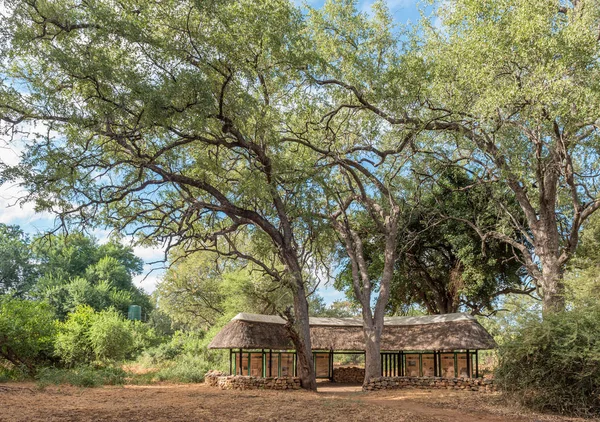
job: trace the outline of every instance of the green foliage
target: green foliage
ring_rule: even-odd
[[[213,363],[201,357],[188,354],[184,354],[171,361],[155,373],[155,378],[159,381],[199,383],[204,381],[204,376],[209,370],[216,369]]]
[[[215,351],[209,351],[207,347],[210,341],[218,331],[219,326],[214,328],[208,333],[185,331],[177,331],[170,342],[161,344],[153,348],[147,349],[138,360],[141,364],[159,368],[155,375],[155,379],[161,381],[186,382],[202,382],[207,371],[214,369],[228,371],[228,357],[225,352]]]
[[[15,367],[11,364],[6,364],[0,363],[0,383],[12,381],[24,381],[28,379],[29,375],[25,369],[25,371],[21,368]]]
[[[44,303],[5,297],[0,297],[0,358],[4,359],[18,368],[22,368],[30,374],[34,374],[37,365],[51,359],[53,348],[53,340],[56,330],[54,315],[50,307]]]
[[[77,232],[69,235],[47,236],[36,239],[33,245],[34,254],[39,263],[38,270],[41,275],[32,292],[37,298],[45,300],[53,306],[61,319],[81,305],[88,305],[98,311],[112,307],[126,313],[130,304],[139,304],[148,313],[152,307],[148,296],[134,286],[132,277],[141,271],[143,262],[133,254],[132,249],[112,240],[105,244],[99,245],[95,239]]]
[[[94,356],[92,346],[88,334],[90,328],[93,322],[94,314],[94,309],[86,305],[77,307],[74,312],[70,313],[65,321],[58,324],[58,332],[55,343],[55,352],[62,362],[68,366],[73,366],[78,363],[91,362]]]
[[[122,360],[132,352],[134,348],[133,327],[132,322],[125,320],[121,314],[114,310],[105,310],[95,315],[87,333],[91,346],[97,360],[102,361],[112,360],[117,361]]]
[[[439,169],[440,174],[434,184],[428,187],[428,192],[422,194],[419,202],[404,218],[405,235],[401,237],[400,247],[405,249],[399,258],[392,287],[392,309],[417,303],[431,314],[457,312],[462,308],[475,312],[493,312],[502,296],[512,293],[530,293],[535,290],[527,284],[519,254],[508,245],[492,237],[482,240],[480,233],[502,232],[514,239],[520,239],[520,234],[513,229],[503,210],[509,209],[514,218],[524,219],[518,205],[510,197],[504,198],[502,208],[497,205],[500,200],[497,187],[479,183],[462,169]],[[435,168],[435,164],[426,163],[428,167]]]
[[[89,363],[95,361],[105,362],[110,361],[120,361],[137,355],[145,348],[158,343],[160,340],[150,326],[142,322],[126,320],[118,311],[111,309],[96,312],[89,306],[84,305],[78,307],[74,312],[69,314],[65,321],[58,324],[59,328],[55,344],[56,354],[65,365],[72,366]]]
[[[86,366],[77,366],[77,367],[66,369],[51,367],[43,368],[36,378],[39,387],[44,387],[50,385],[68,384],[80,387],[97,387],[105,385],[121,385],[125,383],[127,374],[122,368],[113,366],[100,367]]]
[[[162,343],[164,339],[164,336],[158,335],[155,329],[151,324],[140,321],[131,321],[131,325],[130,327],[133,340],[131,353],[135,356],[147,349]]]
[[[35,279],[36,271],[30,246],[29,239],[18,226],[9,226],[4,224],[0,224],[0,294],[10,293],[17,296],[22,296],[28,291]]]
[[[520,325],[513,327],[514,331],[501,346],[499,353],[500,360],[496,375],[504,391],[512,398],[535,409],[586,416],[600,415],[600,307],[596,302],[595,306],[583,306],[567,311],[554,314],[546,314],[542,320],[537,316],[533,315]]]
[[[274,314],[292,303],[292,295],[289,289],[242,261],[236,262],[220,258],[214,253],[197,253],[178,259],[167,271],[164,278],[158,285],[155,295],[160,304],[160,310],[172,320],[175,326],[195,330],[207,330],[223,321],[227,321],[240,311],[267,314]],[[171,258],[179,256],[175,254]]]
[[[571,304],[577,305],[586,304],[591,304],[600,302],[600,215],[594,214],[586,223],[583,228],[577,250],[565,273],[565,282],[567,289],[567,298]]]

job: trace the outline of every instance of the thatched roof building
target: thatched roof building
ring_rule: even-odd
[[[381,351],[434,350],[440,351],[492,349],[496,346],[492,336],[472,316],[460,313],[442,315],[409,317],[386,317],[382,336]],[[284,327],[285,321],[277,316],[240,313],[229,322],[217,335],[208,346],[213,349],[259,349],[287,350],[294,349]],[[310,318],[311,345],[314,350],[357,351],[365,350],[361,318]]]

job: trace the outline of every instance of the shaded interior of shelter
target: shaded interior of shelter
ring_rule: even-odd
[[[409,376],[413,377],[434,376],[451,378],[460,377],[479,377],[479,358],[477,349],[451,352],[433,351],[388,351],[382,352],[381,375],[390,377],[397,376]],[[236,351],[230,349],[230,366],[229,370],[231,374],[260,377],[288,377],[297,375],[297,358],[294,350],[245,350],[241,349]],[[347,366],[335,359],[341,355],[354,354],[364,355],[363,351],[349,352],[321,351],[314,351],[313,355],[316,377],[320,379],[333,379],[333,372],[336,367]],[[364,366],[361,364],[351,366]]]
[[[386,318],[381,340],[381,376],[392,376],[479,377],[479,351],[496,347],[493,338],[473,317],[465,314],[449,314],[437,316]],[[230,374],[264,377],[284,377],[297,375],[297,357],[284,326],[285,321],[279,317],[253,314],[239,314],[218,333],[209,346],[214,349],[230,349]],[[322,379],[334,379],[334,369],[348,363],[348,357],[362,358],[364,363],[364,343],[361,320],[354,318],[311,318],[310,323],[311,340],[316,376]]]

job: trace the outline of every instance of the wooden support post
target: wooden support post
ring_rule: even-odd
[[[434,377],[437,377],[438,375],[437,355],[437,352],[435,351],[433,351],[433,357],[434,369]]]
[[[476,350],[475,353],[475,372],[476,378],[479,378],[478,357],[478,350]]]
[[[269,370],[269,377],[272,377],[272,349],[269,349],[269,362],[268,366]]]
[[[405,376],[405,366],[404,357],[404,353],[403,351],[399,351],[400,357],[400,376]]]
[[[467,377],[470,378],[472,377],[471,368],[471,355],[468,349],[466,351],[466,357],[467,373]]]
[[[242,358],[243,350],[244,349],[240,348],[239,355],[239,362],[240,374],[238,375],[243,375]]]
[[[262,349],[262,369],[261,373],[263,378],[266,377],[266,356],[265,351],[266,350]]]
[[[333,382],[333,362],[333,349],[330,349],[329,358],[329,377]]]
[[[421,377],[423,376],[422,361],[422,353],[419,353],[419,377]]]
[[[384,371],[383,376],[388,376],[388,368],[387,353],[384,353],[382,357],[383,357],[382,362],[384,367]]]
[[[232,349],[229,349],[229,374],[232,375],[233,366],[232,359]]]
[[[458,376],[458,369],[457,354],[458,353],[454,352],[454,377],[457,378]]]
[[[280,377],[281,377],[281,352],[279,352],[278,355],[278,369],[277,376]]]

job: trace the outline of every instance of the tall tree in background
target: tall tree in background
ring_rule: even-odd
[[[22,297],[27,293],[35,281],[37,272],[31,248],[29,239],[19,227],[10,225],[0,224],[0,294],[4,294],[9,293],[16,296]]]
[[[500,297],[510,294],[532,295],[536,291],[510,247],[504,243],[490,238],[483,244],[478,234],[466,221],[489,230],[508,230],[511,224],[505,221],[504,211],[489,199],[494,195],[494,186],[473,185],[475,181],[467,176],[465,172],[457,168],[443,169],[441,175],[419,185],[424,192],[415,204],[400,215],[399,253],[390,287],[390,299],[387,312],[399,316],[420,308],[431,315],[465,311],[475,314],[495,313]],[[379,280],[383,266],[383,246],[372,223],[368,222],[362,225],[363,237],[373,239],[366,245],[365,254],[371,279]],[[347,264],[337,277],[336,286],[352,297],[351,267]],[[507,205],[518,215],[518,204],[507,201]],[[436,165],[428,162],[427,169],[431,168]]]
[[[64,318],[80,305],[88,305],[99,311],[112,306],[125,315],[130,305],[136,304],[141,306],[146,316],[153,308],[147,295],[133,284],[133,277],[141,273],[143,268],[143,261],[134,255],[132,248],[124,245],[114,238],[103,244],[98,244],[97,240],[80,232],[75,232],[68,235],[43,235],[34,239],[31,246],[38,277],[28,293],[32,297],[47,300],[54,308],[60,319]]]
[[[393,127],[428,133],[437,142],[429,151],[474,173],[483,182],[500,181],[505,188],[500,191],[515,197],[525,217],[524,222],[507,212],[520,236],[516,239],[503,232],[477,230],[483,239],[494,238],[510,245],[525,263],[525,268],[542,293],[544,311],[559,311],[565,308],[563,275],[565,266],[575,251],[582,223],[600,207],[598,184],[598,111],[600,107],[600,44],[599,39],[600,7],[596,0],[565,2],[546,0],[537,2],[488,0],[483,1],[457,0],[441,3],[436,25],[431,25],[408,39],[402,61],[385,84],[371,86],[344,74],[331,73],[319,82],[347,91],[348,100],[333,110],[368,110]],[[354,59],[352,43],[348,42],[348,47],[338,55],[337,63],[347,61],[358,69],[364,64]]]
[[[293,70],[306,66],[308,46],[302,38],[302,14],[284,0],[192,2],[96,2],[92,5],[65,0],[50,3],[32,0],[8,2],[10,15],[2,19],[3,48],[1,73],[9,78],[0,87],[0,119],[17,132],[28,122],[38,122],[40,133],[27,135],[28,147],[20,166],[3,170],[3,179],[22,181],[39,208],[57,213],[67,222],[88,225],[106,225],[135,235],[144,242],[167,242],[167,249],[177,245],[188,251],[208,250],[250,261],[269,276],[292,289],[295,314],[287,313],[289,332],[298,353],[298,372],[304,388],[316,389],[308,322],[308,307],[304,268],[315,264],[316,240],[327,231],[314,225],[305,210],[313,201],[305,170],[313,168],[281,142],[281,123],[294,117],[288,112],[303,81]],[[258,243],[269,257],[275,255],[281,264],[275,267],[258,256],[245,255],[239,248],[238,232],[244,232],[243,240]]]
[[[452,168],[443,170],[428,188],[406,224],[408,234],[416,233],[405,252],[398,261],[392,286],[391,309],[416,303],[432,314],[457,312],[465,310],[475,314],[491,313],[497,310],[498,298],[510,294],[533,294],[536,289],[531,285],[520,260],[516,258],[510,246],[496,239],[490,238],[484,243],[470,224],[474,224],[488,231],[496,230],[509,233],[511,238],[518,239],[519,233],[511,233],[511,225],[504,215],[504,209],[511,209],[513,214],[523,218],[516,203],[507,198],[503,208],[497,206],[497,202],[491,199],[495,194],[493,185],[479,184],[461,169]]]
[[[600,23],[600,3],[593,0],[561,2],[547,0],[538,2],[468,1],[452,1],[440,10],[444,33],[434,30],[426,37],[425,60],[433,64],[435,78],[428,105],[438,124],[461,135],[456,149],[448,159],[470,168],[482,181],[499,180],[521,205],[524,221],[506,210],[520,236],[515,238],[499,231],[481,232],[484,237],[505,241],[517,250],[534,282],[541,288],[544,311],[559,311],[565,308],[563,275],[565,267],[576,249],[582,224],[600,207],[598,184],[598,129],[600,102],[600,45],[598,28]]]

